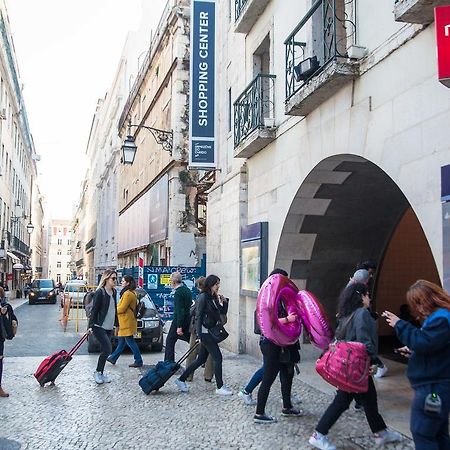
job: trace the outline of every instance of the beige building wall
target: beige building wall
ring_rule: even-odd
[[[351,174],[344,175],[333,170],[344,160],[365,161],[373,163],[391,179],[409,202],[424,232],[438,271],[442,278],[442,226],[440,194],[440,167],[450,162],[449,129],[450,107],[448,89],[438,82],[436,72],[434,24],[427,26],[394,22],[392,1],[380,0],[375,10],[369,2],[360,1],[350,2],[357,6],[356,27],[357,44],[366,48],[368,53],[359,61],[359,76],[338,89],[328,89],[314,108],[304,116],[285,115],[285,40],[307,12],[308,2],[286,1],[248,1],[250,9],[265,3],[262,13],[252,18],[254,25],[245,33],[235,33],[234,11],[228,11],[229,1],[219,0],[218,58],[226,69],[218,72],[219,92],[219,159],[222,170],[209,196],[208,209],[207,271],[217,273],[222,279],[221,291],[234,300],[230,306],[230,325],[232,338],[227,345],[235,350],[248,351],[258,354],[257,340],[252,331],[256,298],[240,295],[239,248],[239,226],[261,221],[269,222],[269,246],[268,267],[281,266],[291,272],[293,260],[308,261],[313,253],[317,237],[314,233],[298,235],[306,216],[325,217],[331,201],[314,197],[324,182],[339,185]],[[275,128],[271,130],[274,140],[248,158],[233,159],[233,134],[224,129],[228,119],[229,106],[226,92],[231,88],[233,102],[255,76],[254,53],[268,35],[270,42],[270,73],[275,75]],[[307,284],[308,279],[295,279],[300,288]]]
[[[57,283],[61,282],[63,284],[71,279],[71,272],[70,268],[71,256],[72,234],[72,224],[70,220],[58,220],[51,220],[48,226],[48,240],[49,244],[48,251],[48,278],[52,279]]]

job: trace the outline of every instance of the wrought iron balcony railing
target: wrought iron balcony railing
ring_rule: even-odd
[[[25,255],[29,255],[30,254],[30,250],[29,246],[19,239],[13,235],[12,239],[11,244],[12,249],[17,251]]]
[[[234,104],[234,148],[253,131],[259,128],[270,128],[274,127],[274,93],[275,75],[265,74],[258,74],[254,79],[240,95]]]
[[[354,0],[349,0],[345,2],[338,0],[316,0],[311,8],[285,41],[286,73],[286,99],[288,99],[301,89],[311,78],[321,72],[330,62],[339,58],[348,58],[348,48],[354,43],[356,30],[354,7]]]
[[[236,22],[239,18],[248,1],[249,0],[235,0],[235,20]]]

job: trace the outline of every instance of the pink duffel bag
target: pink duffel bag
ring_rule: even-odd
[[[368,382],[370,366],[370,360],[365,345],[358,342],[348,341],[334,341],[329,345],[328,349],[316,363],[316,370],[323,379],[340,390],[350,393],[363,393],[368,391]]]

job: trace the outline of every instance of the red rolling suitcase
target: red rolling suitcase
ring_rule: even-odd
[[[77,343],[69,352],[62,350],[51,355],[45,358],[39,366],[34,374],[35,377],[41,386],[43,386],[49,382],[54,382],[57,377],[64,368],[69,362],[72,358],[75,353],[87,339],[89,333],[85,333],[82,337]]]

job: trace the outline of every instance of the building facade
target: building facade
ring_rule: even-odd
[[[218,153],[220,172],[208,198],[207,271],[221,276],[221,288],[231,299],[228,323],[232,332],[227,344],[234,350],[259,353],[252,326],[257,287],[265,274],[258,262],[265,262],[268,271],[275,267],[284,268],[301,289],[309,289],[320,299],[331,319],[335,317],[337,296],[360,261],[370,258],[378,263],[375,282],[375,309],[397,312],[405,300],[405,291],[415,279],[423,278],[441,284],[443,273],[443,227],[441,197],[441,167],[450,164],[449,90],[437,80],[435,49],[436,45],[432,8],[443,2],[397,1],[394,10],[392,0],[379,0],[375,9],[371,2],[334,0],[305,1],[243,0],[217,0],[218,59],[223,68],[218,74]],[[267,238],[257,240],[250,251],[242,233],[251,224],[267,224]],[[392,331],[380,322],[379,336],[389,338]],[[267,257],[261,253],[261,245],[267,249]]]
[[[144,264],[198,266],[205,251],[204,206],[199,200],[199,171],[188,170],[189,98],[189,29],[190,2],[186,0],[169,0],[166,6],[121,114],[119,125],[119,131],[122,139],[130,136],[138,147],[133,165],[122,165],[119,174],[119,218],[118,251],[119,267],[138,266],[139,253],[143,255]]]
[[[1,232],[0,259],[0,281],[7,284],[11,292],[11,297],[20,295],[24,282],[35,275],[31,259],[32,252],[39,256],[40,249],[33,249],[29,233],[41,230],[42,224],[42,214],[36,214],[33,218],[33,197],[38,192],[37,183],[36,155],[25,106],[10,26],[5,2],[1,0],[0,5],[0,228]]]
[[[52,279],[57,283],[61,282],[62,284],[72,279],[71,265],[72,255],[72,222],[69,220],[59,220],[55,219],[50,221],[48,228],[48,272],[47,276]]]

